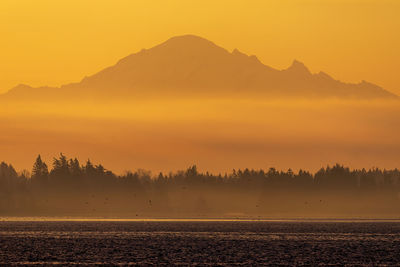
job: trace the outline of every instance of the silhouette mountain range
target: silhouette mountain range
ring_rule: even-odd
[[[312,74],[304,64],[296,60],[289,68],[282,70],[275,69],[261,63],[256,56],[249,56],[235,49],[232,53],[208,40],[194,35],[185,35],[172,38],[150,49],[143,49],[120,60],[116,64],[88,77],[77,83],[68,84],[57,88],[47,87],[32,88],[26,85],[18,85],[0,98],[33,100],[38,99],[63,99],[73,97],[94,98],[122,98],[144,96],[156,97],[177,96],[234,97],[251,97],[308,98],[349,98],[360,99],[383,98],[399,98],[394,94],[376,85],[363,81],[357,84],[345,83],[334,79],[324,72]]]

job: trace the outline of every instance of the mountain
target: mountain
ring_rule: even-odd
[[[311,73],[303,63],[295,60],[289,68],[282,70],[275,69],[261,63],[256,56],[249,56],[235,49],[232,53],[208,40],[192,35],[174,37],[150,49],[144,49],[139,52],[125,57],[112,66],[84,79],[78,83],[70,84],[55,88],[46,87],[34,88],[24,85],[19,85],[2,96],[2,98],[23,99],[33,100],[38,99],[64,99],[68,97],[75,97],[95,99],[104,97],[109,98],[121,98],[145,96],[155,97],[175,96],[237,97],[273,97],[286,98],[290,97],[313,98],[352,98],[359,99],[382,98],[397,98],[397,96],[376,85],[364,81],[357,84],[343,83],[322,72],[315,74]]]

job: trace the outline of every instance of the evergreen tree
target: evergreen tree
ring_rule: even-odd
[[[49,174],[48,169],[48,168],[45,162],[43,162],[40,155],[39,154],[33,166],[32,172],[32,176],[31,177],[33,181],[42,182],[48,181],[47,180]]]

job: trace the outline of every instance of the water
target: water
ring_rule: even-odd
[[[27,264],[31,265],[50,264],[70,265],[89,264],[122,265],[138,264],[143,265],[155,264],[160,265],[247,265],[340,265],[387,266],[400,265],[400,222],[370,221],[327,221],[323,222],[311,221],[0,221],[0,265],[13,264]]]

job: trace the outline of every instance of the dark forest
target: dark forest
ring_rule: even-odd
[[[229,173],[219,174],[201,173],[194,164],[185,170],[173,173],[152,175],[149,171],[139,170],[118,175],[106,169],[100,164],[94,164],[89,160],[83,165],[76,159],[70,159],[61,153],[58,158],[54,158],[50,169],[38,155],[31,173],[25,171],[18,173],[11,164],[0,163],[0,216],[75,216],[79,217],[170,218],[190,217],[197,218],[261,218],[336,217],[397,218],[400,213],[400,172],[397,168],[393,170],[369,169],[350,169],[339,164],[325,167],[314,173],[302,170],[294,172],[290,169],[286,171],[279,171],[273,168],[267,170],[237,169]]]

